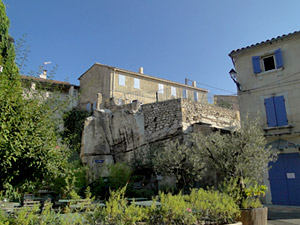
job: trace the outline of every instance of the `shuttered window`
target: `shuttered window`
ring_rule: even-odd
[[[288,125],[288,123],[285,105],[285,101],[283,96],[275,96],[277,97],[273,97],[265,99],[264,101],[266,112],[268,126],[271,127],[281,126]]]
[[[280,48],[274,51],[274,53],[266,56],[260,57],[262,56],[252,56],[252,60],[253,72],[256,74],[260,73],[264,71],[268,71],[274,69],[278,69],[283,67],[283,61],[282,52]]]

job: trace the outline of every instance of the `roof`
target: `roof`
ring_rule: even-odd
[[[68,82],[55,80],[41,78],[29,76],[21,75],[21,79],[27,80],[31,80],[35,81],[48,83],[61,85],[68,86],[72,86],[80,88],[79,87],[78,85],[74,85]]]
[[[144,74],[119,68],[106,65],[99,63],[96,62],[93,66],[92,66],[86,71],[78,78],[80,80],[82,76],[84,76],[92,67],[97,66],[102,66],[107,67],[116,71],[122,72],[129,73],[138,77],[150,79],[157,80],[155,81],[162,82],[172,84],[183,87],[196,90],[198,91],[207,92],[209,91],[206,89],[195,87],[181,83],[172,81],[165,79],[159,78],[157,77]]]
[[[288,37],[290,37],[296,35],[300,33],[300,31],[294,31],[296,32],[285,34],[284,34],[275,38],[273,38],[269,40],[270,39],[260,42],[259,42],[255,44],[250,45],[239,49],[233,50],[229,53],[230,58],[231,57],[236,54],[241,52],[247,49],[249,49],[259,46],[263,45],[270,44],[275,41],[282,40]]]

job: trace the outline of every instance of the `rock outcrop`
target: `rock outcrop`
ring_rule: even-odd
[[[174,138],[178,138],[189,132],[195,130],[199,130],[199,126],[205,126],[206,131],[209,127],[221,129],[233,129],[239,125],[239,115],[237,111],[222,108],[211,105],[194,102],[187,100],[175,99],[166,101],[142,105],[138,102],[134,102],[128,105],[118,106],[114,104],[114,101],[104,104],[103,109],[98,109],[93,112],[93,116],[86,118],[82,139],[81,156],[83,163],[88,165],[91,171],[90,176],[92,180],[99,176],[108,176],[107,166],[117,162],[125,162],[132,163],[136,153],[146,158],[149,151],[156,146],[162,146],[165,142]]]

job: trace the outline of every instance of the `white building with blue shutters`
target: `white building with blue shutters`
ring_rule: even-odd
[[[235,69],[230,72],[238,87],[239,85],[238,97],[241,119],[245,118],[248,114],[250,118],[260,117],[261,126],[269,143],[272,147],[272,150],[280,152],[277,162],[273,163],[270,171],[265,176],[264,182],[269,187],[269,191],[266,197],[266,202],[281,205],[300,205],[300,31],[297,31],[239,49],[232,51],[229,55],[231,58]]]

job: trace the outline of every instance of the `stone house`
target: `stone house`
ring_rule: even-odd
[[[266,202],[281,205],[300,205],[300,157],[299,152],[300,148],[300,107],[299,103],[300,97],[300,91],[299,87],[300,77],[300,65],[299,61],[300,53],[300,31],[280,36],[233,51],[229,54],[234,65],[235,70],[231,70],[231,74],[238,87],[238,100],[242,121],[248,114],[250,118],[259,117],[261,126],[268,141],[268,145],[272,146],[272,151],[279,151],[278,160],[272,164],[268,174],[265,174],[264,182],[269,188],[266,198]]]
[[[96,63],[79,77],[81,94],[80,95],[79,107],[88,109],[88,110],[96,108],[97,94],[101,93],[104,102],[109,100],[112,97],[117,105],[127,104],[137,100],[143,104],[172,99],[180,98],[193,100],[197,102],[207,102],[207,91],[208,90],[196,87],[196,81],[192,85],[183,84],[147,75],[143,73],[143,68],[141,67],[138,72],[135,72],[122,69],[97,63]]]
[[[38,77],[36,77],[21,75],[21,79],[23,88],[24,90],[24,94],[29,94],[29,96],[38,90],[42,91],[42,95],[46,98],[53,94],[57,95],[57,98],[63,101],[67,99],[69,102],[68,110],[72,108],[77,107],[78,103],[79,90],[79,86],[72,84],[68,82],[49,79],[47,79],[47,72],[45,69],[42,74]]]

